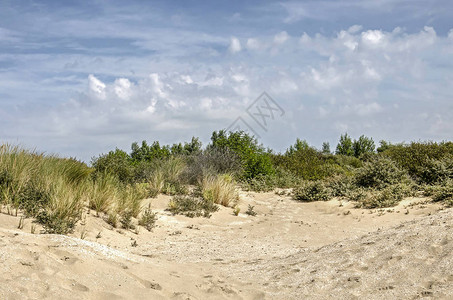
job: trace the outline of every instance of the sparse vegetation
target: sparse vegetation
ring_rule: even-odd
[[[197,197],[193,196],[179,195],[173,198],[169,203],[168,210],[174,214],[179,214],[184,215],[191,218],[203,216],[209,218],[213,212],[219,211],[219,208],[214,202]]]
[[[194,138],[189,142],[163,146],[156,141],[149,144],[145,142],[132,144],[130,153],[117,149],[92,159],[92,168],[73,158],[68,159],[25,150],[16,146],[0,145],[0,206],[3,212],[35,219],[49,233],[71,233],[80,220],[84,207],[95,210],[96,214],[114,227],[119,226],[132,230],[137,219],[139,225],[152,230],[157,216],[148,208],[143,209],[141,200],[162,193],[174,196],[168,209],[175,214],[183,214],[190,217],[203,216],[208,217],[220,208],[216,205],[233,207],[235,216],[239,214],[237,186],[254,191],[270,191],[277,188],[292,189],[293,199],[300,201],[324,201],[337,197],[354,201],[362,208],[379,208],[393,206],[406,197],[422,191],[434,200],[449,205],[453,205],[453,142],[414,142],[407,144],[392,144],[382,140],[375,153],[374,140],[363,135],[354,141],[348,134],[341,135],[335,154],[331,153],[329,144],[324,142],[320,151],[299,138],[283,153],[275,153],[259,144],[253,137],[243,132],[226,132],[221,130],[212,134],[211,141],[204,149],[198,139]],[[252,206],[246,213],[252,213]]]

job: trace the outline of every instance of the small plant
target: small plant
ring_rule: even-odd
[[[213,212],[219,211],[219,207],[214,203],[210,201],[192,196],[176,196],[170,201],[168,209],[170,211],[174,214],[181,214],[191,218],[196,217],[204,216],[209,218]]]
[[[236,216],[238,216],[240,212],[240,210],[241,210],[239,206],[236,205],[233,210],[233,214]]]
[[[246,214],[252,216],[256,216],[257,214],[256,210],[255,212],[254,210],[254,206],[253,206],[249,204],[248,207],[247,212],[246,210]]]
[[[119,220],[123,228],[127,230],[131,229],[135,229],[135,227],[132,223],[133,212],[129,210],[127,210],[123,212],[122,213],[120,216],[120,220]]]
[[[151,210],[151,206],[149,205],[147,209],[144,210],[140,219],[139,220],[139,225],[145,227],[148,231],[152,231],[152,230],[155,226],[156,221],[157,219],[157,215]]]
[[[107,214],[107,218],[105,220],[108,224],[115,228],[117,227],[118,219],[118,215],[114,212],[110,212]]]
[[[312,182],[308,182],[304,184],[298,188],[294,189],[293,194],[293,198],[296,200],[308,202],[315,201],[326,201],[330,199],[331,193],[330,189],[326,187],[324,183],[320,181],[314,181]]]
[[[18,229],[21,229],[19,230],[23,229],[25,221],[25,217],[23,216],[21,216],[19,222]]]

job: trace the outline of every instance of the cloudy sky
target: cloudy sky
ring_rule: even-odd
[[[319,148],[324,141],[329,141],[334,149],[340,134],[347,132],[354,138],[364,134],[377,141],[383,139],[395,142],[418,140],[452,140],[453,133],[453,2],[448,0],[372,0],[228,1],[30,1],[1,0],[0,5],[0,142],[8,142],[89,161],[90,157],[118,147],[129,151],[131,142],[144,140],[171,143],[190,140],[191,136],[199,136],[206,145],[212,132],[227,127],[240,116],[260,137],[260,142],[278,151],[284,150],[299,137]],[[285,112],[269,121],[265,130],[253,122],[245,110],[265,90]]]

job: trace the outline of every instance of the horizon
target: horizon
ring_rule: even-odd
[[[195,135],[206,147],[213,131],[227,128],[239,118],[246,121],[260,138],[258,143],[282,153],[299,138],[319,149],[323,142],[329,142],[333,151],[341,134],[348,133],[353,139],[363,135],[373,138],[377,147],[380,139],[396,143],[414,141],[445,141],[453,137],[453,90],[453,25],[451,21],[453,3],[446,1],[412,1],[396,0],[374,1],[326,1],[264,1],[207,3],[202,1],[155,1],[151,3],[110,1],[96,1],[88,3],[41,1],[5,1],[0,6],[0,141],[16,144],[89,162],[92,157],[118,148],[129,152],[131,143],[144,141],[170,144],[188,141]],[[247,110],[263,92],[267,92],[283,112],[268,119],[266,125],[261,127]]]

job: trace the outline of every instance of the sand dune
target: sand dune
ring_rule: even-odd
[[[150,200],[153,210],[159,214],[158,225],[151,233],[142,228],[138,233],[112,228],[92,213],[85,214],[83,224],[70,236],[31,234],[31,223],[27,219],[23,230],[17,229],[19,217],[0,214],[0,299],[299,299],[303,298],[322,299],[374,299],[453,298],[453,211],[417,198],[407,199],[397,207],[387,210],[369,210],[355,209],[352,203],[334,200],[326,202],[302,203],[271,193],[249,193],[241,192],[240,216],[234,216],[231,209],[223,208],[209,219],[173,216],[165,210],[169,197],[163,196]],[[254,205],[258,216],[252,217],[244,214],[249,204]]]

